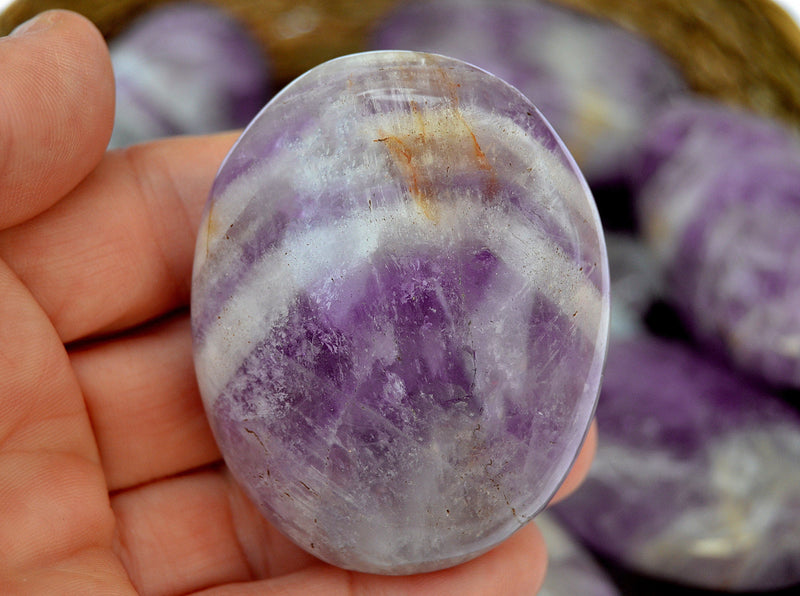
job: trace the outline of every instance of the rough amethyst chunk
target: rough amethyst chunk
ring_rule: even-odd
[[[408,52],[374,52],[336,59],[309,71],[275,97],[240,137],[217,176],[199,234],[193,277],[192,316],[196,367],[203,400],[229,468],[269,520],[308,551],[338,566],[395,575],[435,569],[465,561],[493,547],[540,512],[564,478],[588,428],[599,387],[609,320],[608,264],[595,204],[571,157],[536,109],[512,87],[473,66],[441,56]]]
[[[800,145],[795,138],[775,123],[720,106],[680,104],[656,122],[644,151],[653,167],[637,199],[643,233],[665,267],[669,295],[698,339],[726,353],[736,365],[775,384],[800,387],[800,190]]]
[[[642,336],[633,340],[611,343],[597,415],[601,431],[597,455],[586,482],[569,498],[553,508],[559,519],[592,547],[637,572],[705,588],[740,591],[773,589],[800,583],[800,414],[780,399],[752,385],[726,367],[706,357],[684,344]]]
[[[586,177],[593,184],[619,183],[626,180],[631,164],[634,144],[654,113],[669,99],[688,91],[679,72],[666,57],[646,40],[612,24],[545,2],[509,0],[428,0],[404,3],[381,23],[374,34],[373,46],[379,49],[401,49],[437,52],[470,62],[506,80],[528,96],[550,122],[572,152]]]
[[[154,9],[133,23],[130,28],[110,43],[110,51],[116,82],[116,106],[115,122],[110,147],[120,147],[155,138],[181,134],[203,134],[241,127],[247,124],[263,106],[270,94],[270,78],[268,62],[261,49],[243,25],[217,7],[191,2],[178,2]]]

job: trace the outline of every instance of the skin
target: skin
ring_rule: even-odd
[[[405,577],[383,577],[345,571],[320,562],[286,540],[255,511],[227,474],[206,421],[194,379],[187,308],[196,228],[214,173],[237,134],[171,139],[105,153],[113,122],[114,83],[106,45],[96,28],[74,12],[50,11],[0,41],[0,278],[0,509],[0,593],[183,594],[387,595],[402,594],[533,594],[542,583],[546,565],[546,549],[534,524],[527,525],[494,550],[468,563],[439,572]],[[574,490],[587,471],[597,442],[594,428],[557,500]]]

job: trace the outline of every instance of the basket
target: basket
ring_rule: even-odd
[[[739,105],[781,120],[800,132],[800,28],[782,9],[769,0],[617,0],[551,0],[557,3],[607,19],[647,37],[675,61],[695,91],[722,101]],[[307,0],[301,4],[291,0],[211,0],[212,4],[223,5],[242,20],[266,49],[271,58],[277,83],[285,83],[319,63],[336,56],[363,50],[372,24],[394,6],[399,0]],[[15,26],[47,8],[68,8],[84,14],[110,39],[134,18],[166,0],[15,0],[0,16],[0,35],[10,32]]]

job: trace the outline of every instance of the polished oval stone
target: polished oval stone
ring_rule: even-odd
[[[772,590],[800,585],[800,414],[791,405],[687,344],[645,336],[611,342],[597,416],[600,432],[597,455],[586,481],[572,496],[552,508],[562,522],[594,549],[629,570],[689,586],[728,591]]]
[[[301,547],[335,565],[368,572],[402,574],[442,568],[470,559],[492,548],[535,516],[551,498],[574,459],[590,422],[598,393],[609,323],[608,263],[595,204],[573,160],[539,112],[517,90],[476,67],[437,55],[392,51],[366,53],[335,59],[309,71],[278,94],[246,129],[219,170],[200,229],[193,272],[192,319],[196,368],[204,404],[228,467],[267,518]]]
[[[636,200],[642,232],[665,270],[667,293],[698,342],[724,355],[734,366],[776,385],[800,389],[800,197],[800,144],[796,135],[778,123],[749,113],[709,102],[695,100],[676,103],[655,120],[642,149],[641,186]]]
[[[194,2],[171,2],[147,11],[110,42],[109,50],[115,75],[116,106],[114,127],[109,148],[123,147],[152,139],[182,134],[206,134],[245,126],[259,111],[271,94],[271,69],[267,57],[245,26],[220,7]]]

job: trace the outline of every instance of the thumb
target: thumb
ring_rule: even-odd
[[[103,156],[113,127],[114,81],[108,50],[100,33],[87,19],[72,12],[57,10],[42,13],[0,40],[0,138],[3,151],[0,155],[0,180],[4,181],[0,195],[0,230],[31,218],[49,207],[81,181],[97,164]]]

